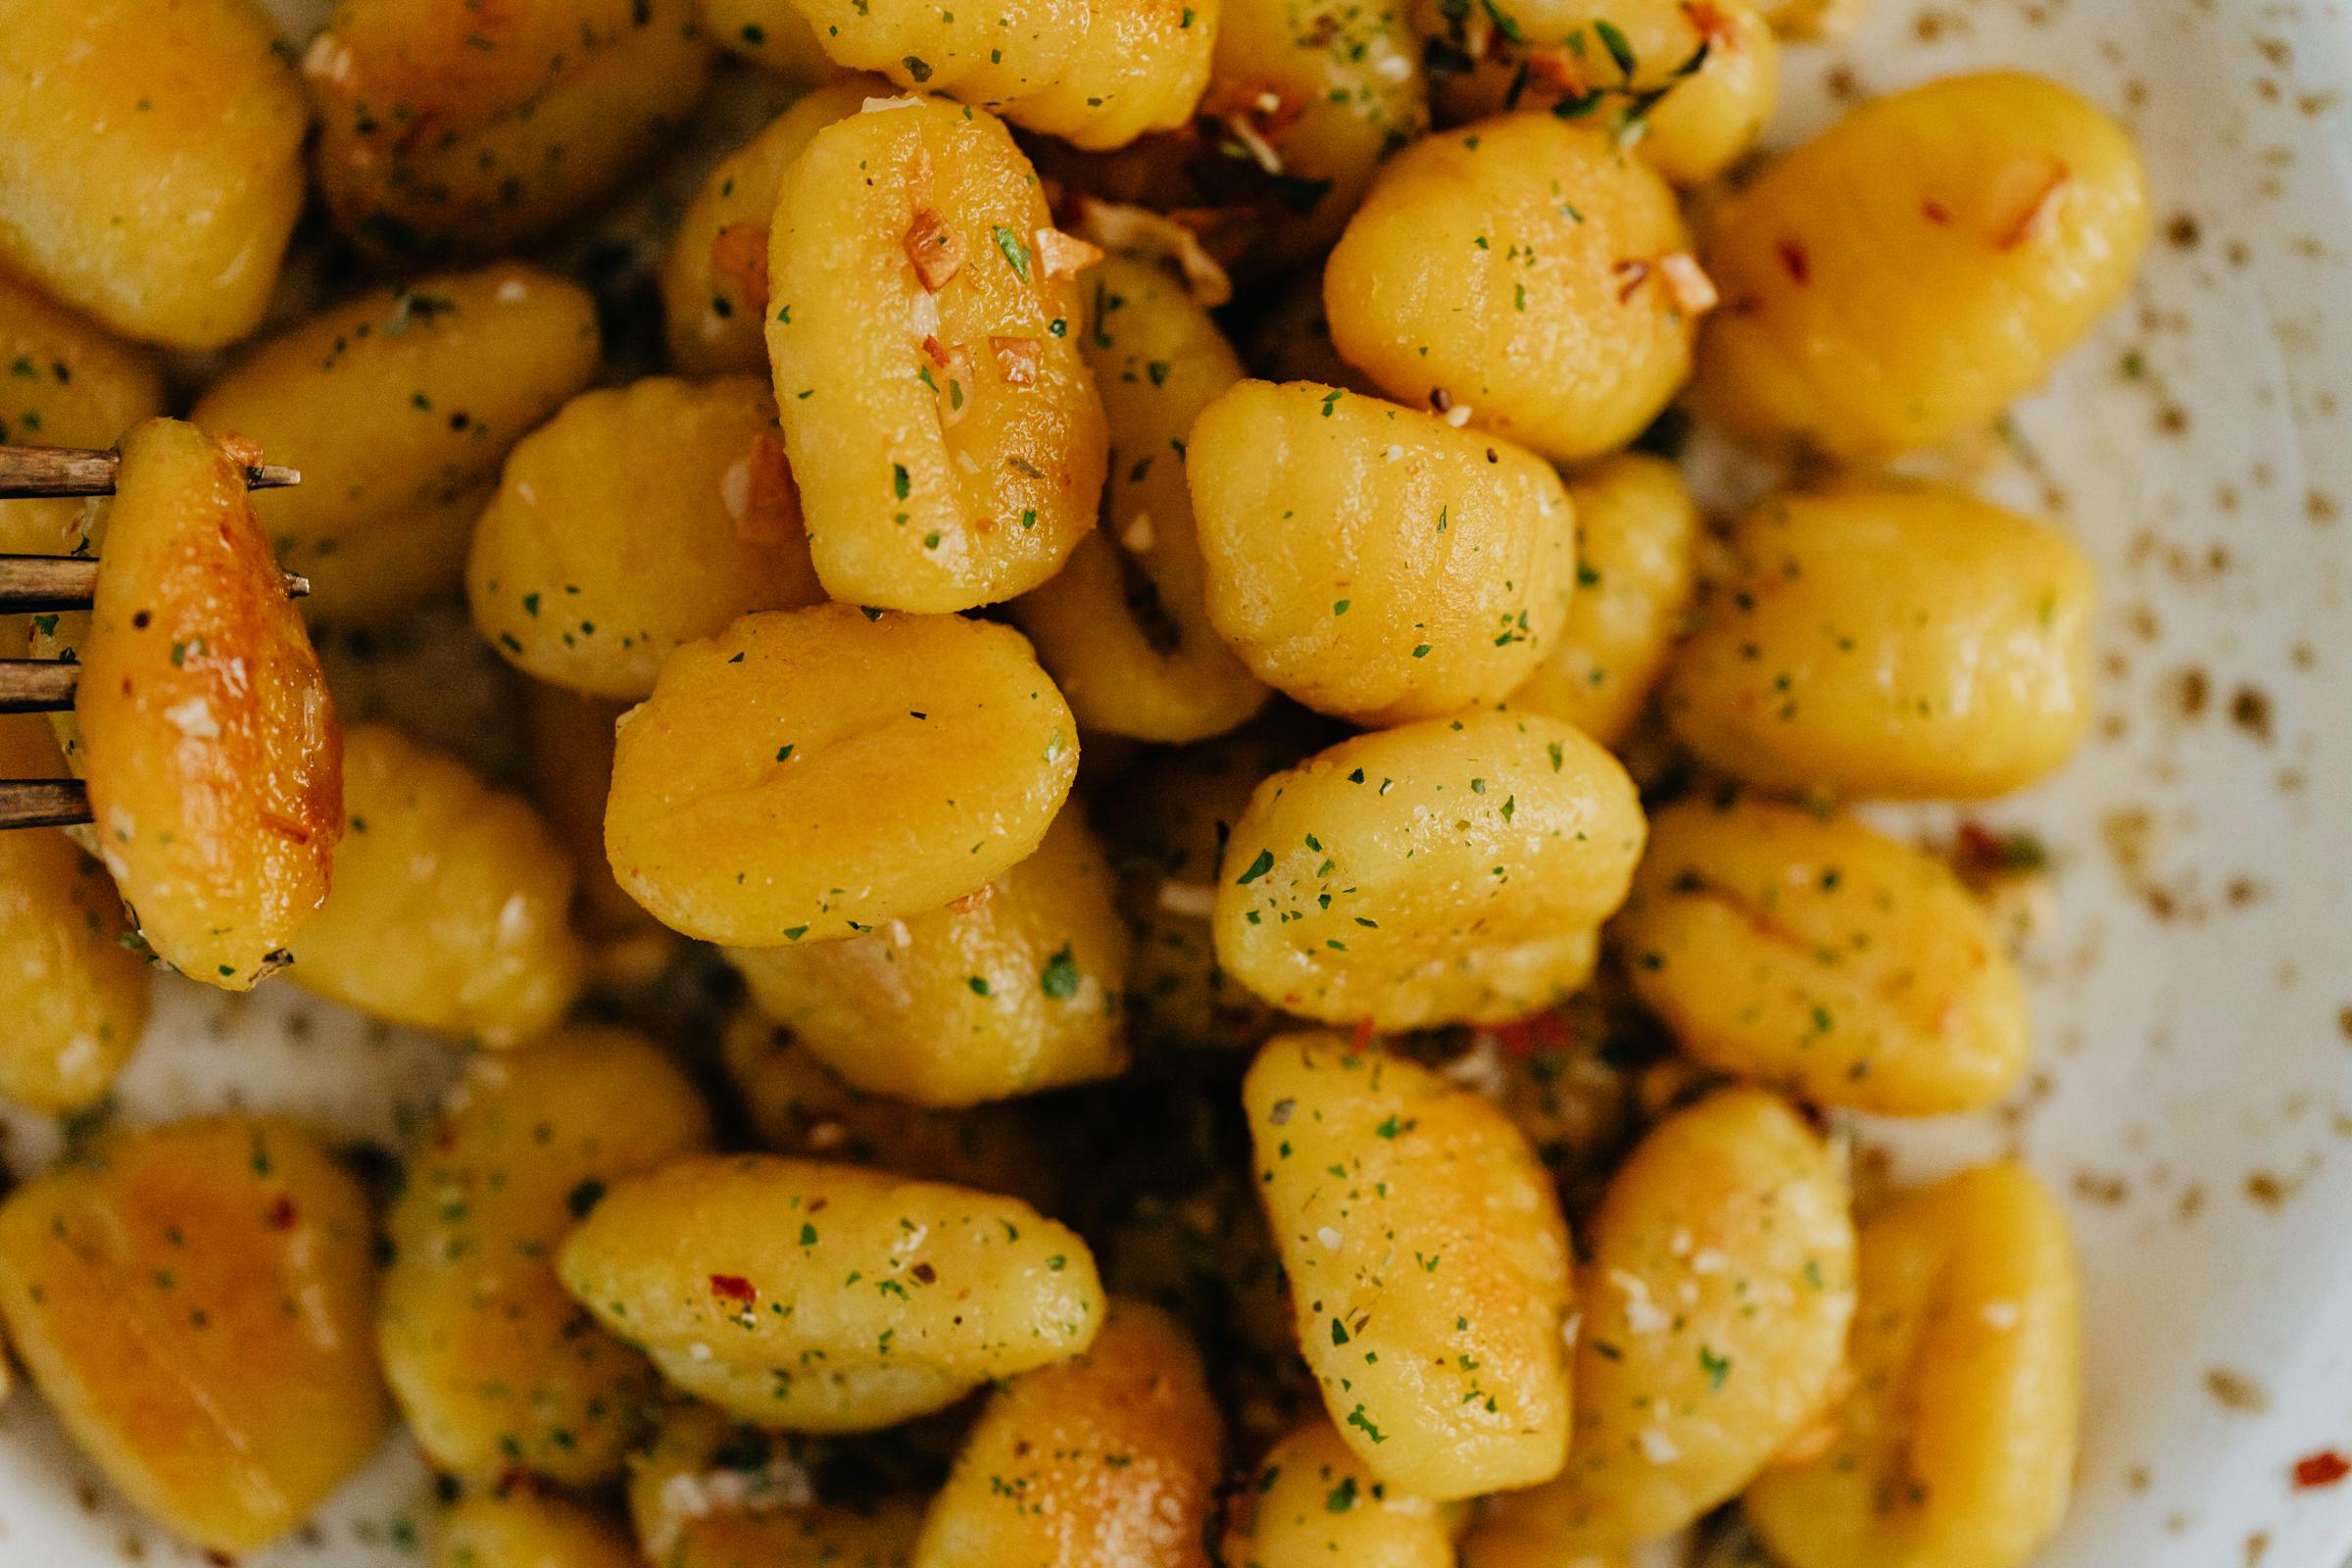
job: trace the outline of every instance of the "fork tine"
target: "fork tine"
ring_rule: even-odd
[[[0,446],[0,499],[92,496],[112,494],[121,458],[116,452],[71,448]],[[300,483],[300,471],[283,466],[254,465],[245,467],[248,488],[279,488]]]
[[[0,613],[90,609],[96,585],[98,565],[94,559],[82,557],[0,555]],[[298,600],[311,592],[308,578],[292,573],[280,573],[287,597]]]
[[[0,780],[0,829],[75,825],[91,821],[86,789],[80,780]]]
[[[21,659],[0,661],[0,713],[41,712],[71,709],[81,666],[75,663]]]

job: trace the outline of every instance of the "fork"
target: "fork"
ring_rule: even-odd
[[[68,448],[0,446],[0,500],[112,495],[120,461],[116,452]],[[90,609],[97,581],[98,562],[93,558],[0,554],[0,614]],[[0,828],[72,825],[90,821],[86,790],[79,779],[0,780]],[[74,704],[78,665],[68,662],[0,658],[0,714],[69,710]],[[244,467],[248,489],[288,487],[300,483],[301,474],[291,467],[255,464]],[[284,574],[287,596],[298,599],[310,591],[306,578],[289,573]]]

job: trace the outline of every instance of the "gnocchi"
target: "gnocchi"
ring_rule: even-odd
[[[532,268],[509,264],[375,291],[318,315],[255,349],[211,385],[189,418],[217,436],[240,438],[305,474],[300,486],[255,493],[252,504],[282,566],[312,579],[307,612],[325,621],[380,622],[459,583],[467,540],[508,450],[595,375],[602,346],[592,299],[584,289]]]
[[[1081,1353],[1101,1330],[1103,1301],[1092,1255],[1076,1234],[1014,1200],[847,1165],[761,1155],[687,1157],[612,1187],[562,1246],[557,1266],[566,1287],[608,1330],[644,1350],[671,1383],[746,1420],[781,1430],[857,1431],[886,1426],[948,1405],[982,1384]]]
[[[1634,727],[1668,665],[1695,596],[1698,511],[1671,465],[1644,454],[1628,454],[1606,460],[1569,483],[1579,533],[1576,595],[1561,632],[1531,674],[1510,694],[1511,707],[1572,723],[1604,746],[1618,747]]]
[[[1250,718],[1266,702],[1268,691],[1218,635],[1207,609],[1206,564],[1187,482],[1194,464],[1188,441],[1200,411],[1242,377],[1241,366],[1208,314],[1171,271],[1121,256],[1094,269],[1092,302],[1081,343],[1109,423],[1108,476],[1101,528],[1080,540],[1058,573],[1012,604],[1012,612],[1068,700],[1081,728],[1161,742],[1191,742],[1225,732]]]
[[[1320,1568],[1343,1563],[1351,1568],[1454,1568],[1459,1510],[1393,1488],[1365,1465],[1327,1421],[1318,1419],[1283,1438],[1264,1456],[1247,1485],[1238,1490],[1225,1541],[1223,1561],[1252,1568]]]
[[[0,11],[0,261],[46,293],[127,337],[191,351],[219,348],[251,332],[268,306],[304,194],[301,153],[310,119],[298,79],[280,54],[274,25],[254,0],[10,0]]]
[[[192,979],[242,992],[284,962],[286,946],[325,901],[334,851],[342,835],[340,734],[313,647],[285,589],[250,502],[239,462],[192,424],[154,418],[124,436],[115,497],[102,515],[103,547],[74,711],[99,855],[132,909],[138,934],[157,956]]]
[[[779,189],[791,165],[820,128],[858,111],[867,98],[889,93],[889,84],[871,76],[855,76],[814,87],[712,170],[683,216],[662,263],[660,276],[666,345],[672,365],[687,375],[767,372],[766,331],[769,241]],[[807,32],[797,14],[779,0],[727,0],[741,8],[779,16]],[[720,37],[747,27],[767,38],[769,24],[746,23],[731,30],[720,26],[718,5],[707,0],[706,10]]]
[[[1453,119],[1470,119],[1517,106],[1548,108],[1556,117],[1599,122],[1679,185],[1696,184],[1720,174],[1756,144],[1778,97],[1779,52],[1773,31],[1756,10],[1741,0],[1517,0],[1489,9],[1419,0],[1413,16],[1417,28],[1437,46],[1439,102]]]
[[[733,951],[729,956],[764,1015],[790,1029],[801,1046],[858,1089],[934,1107],[957,1107],[1118,1074],[1127,1062],[1120,1003],[1130,948],[1115,910],[1112,873],[1101,846],[1073,810],[1055,817],[1034,854],[983,887],[940,909],[881,923],[881,928],[839,941]]]
[[[1034,172],[1001,122],[979,111],[916,99],[850,117],[819,129],[785,173],[768,257],[767,345],[792,470],[798,482],[816,573],[829,595],[850,603],[919,612],[953,612],[1013,597],[1051,577],[1094,522],[1104,477],[1106,428],[1101,400],[1074,336],[1085,320],[1074,270],[1089,249],[1053,228]]]
[[[2058,84],[2024,73],[1998,72],[1943,78],[1865,105],[1770,168],[1718,213],[1707,234],[1706,259],[1725,303],[1701,338],[1692,402],[1701,413],[1756,440],[1803,446],[1846,460],[1882,458],[1925,447],[1992,421],[2004,406],[2040,383],[2050,368],[2126,291],[2150,225],[2144,172],[2127,134],[2096,108]]]
[[[701,13],[705,27],[719,45],[763,67],[792,85],[813,89],[840,74],[820,43],[810,23],[789,0],[702,0]]]
[[[1852,1391],[1834,1413],[1835,1435],[1824,1453],[1764,1474],[1743,1499],[1747,1519],[1779,1561],[1799,1568],[2020,1568],[2055,1530],[2071,1494],[2081,1403],[2079,1294],[2071,1237],[2055,1200],[2022,1167],[1994,1163],[1895,1198],[1861,1227]]]
[[[664,661],[679,645],[715,635],[744,612],[819,605],[825,600],[809,563],[772,406],[761,382],[745,376],[700,383],[660,377],[580,395],[516,446],[473,530],[465,576],[474,622],[484,639],[532,677],[603,697],[633,699],[649,695]]]
[[[1069,1359],[1022,1373],[992,1396],[928,1511],[913,1560],[915,1568],[996,1568],[1015,1562],[1040,1568],[1211,1568],[1207,1545],[1215,1492],[1221,1477],[1222,1419],[1210,1396],[1200,1358],[1184,1330],[1164,1313],[1139,1302],[1113,1299],[1091,1348]]]
[[[1732,569],[1705,597],[1668,677],[1663,709],[1676,734],[1705,760],[1747,782],[1776,789],[1858,798],[1983,797],[2020,789],[2062,764],[2087,725],[2091,703],[2089,625],[2095,588],[2087,560],[2064,533],[1948,489],[1887,481],[1850,480],[1816,493],[1776,496],[1750,514],[1734,534]]]
[[[147,1020],[152,985],[145,963],[123,943],[128,931],[119,901],[100,867],[60,831],[37,827],[0,834],[0,1098],[39,1110],[67,1112],[98,1102],[138,1042]],[[63,767],[47,725],[35,715],[0,714],[0,778],[57,777]]]
[[[603,1510],[520,1488],[473,1494],[458,1502],[444,1519],[434,1560],[437,1568],[634,1568],[639,1560],[625,1529]]]
[[[1624,446],[1663,409],[1689,375],[1697,321],[1714,297],[1669,185],[1645,162],[1623,155],[1603,128],[1523,112],[1423,138],[1386,162],[1330,256],[1323,280],[1331,333],[1341,354],[1401,403],[1465,413],[1468,422],[1563,463],[1594,458]]]
[[[47,299],[34,288],[0,271],[0,442],[107,448],[131,426],[164,412],[162,371],[151,353],[113,335],[89,319]],[[86,507],[82,501],[64,499],[0,500],[0,553],[66,555],[86,551]]]
[[[1570,1387],[1565,1330],[1574,1309],[1567,1230],[1548,1175],[1508,1117],[1483,1098],[1401,1058],[1352,1049],[1338,1035],[1277,1035],[1256,1055],[1243,1087],[1260,1196],[1290,1285],[1299,1348],[1320,1383],[1331,1418],[1352,1454],[1385,1483],[1431,1499],[1448,1500],[1544,1482],[1558,1473],[1569,1449]]]
[[[1018,124],[1093,149],[1118,147],[1148,130],[1177,126],[1189,119],[1206,84],[1220,0],[1180,5],[1171,0],[1036,0],[1006,8],[920,9],[859,7],[855,0],[793,0],[833,61],[847,68],[885,74],[906,89],[928,89],[995,110]]]
[[[1985,1108],[2018,1083],[2026,1068],[2030,1035],[2024,988],[1985,913],[1945,864],[1846,818],[1742,800],[1727,806],[1686,801],[1653,817],[1651,846],[1615,931],[1636,993],[1670,1025],[1686,1051],[1716,1069],[1782,1086],[1813,1102],[1890,1114],[1933,1115]]]
[[[620,721],[605,838],[615,878],[662,922],[689,935],[735,947],[768,947],[851,937],[973,894],[1035,851],[1073,782],[1079,750],[1069,710],[1015,631],[954,617],[888,615],[839,605],[745,617],[714,638],[682,646],[665,663],[650,699]],[[894,802],[887,825],[871,814],[881,800]]]
[[[1581,1238],[1577,1298],[1582,1314],[1575,1356],[1575,1432],[1566,1470],[1556,1482],[1502,1498],[1464,1542],[1464,1568],[1485,1568],[1622,1550],[1676,1532],[1736,1494],[1831,1400],[1855,1308],[1855,1236],[1842,1170],[1833,1152],[1791,1108],[1760,1090],[1721,1091],[1658,1123],[1620,1167]]]
[[[1572,727],[1536,716],[1491,710],[1454,719],[1430,719],[1345,741],[1259,784],[1230,835],[1219,870],[1212,920],[1217,960],[1228,973],[1281,1010],[1336,1023],[1367,1018],[1396,1031],[1452,1021],[1500,1021],[1540,1009],[1578,988],[1592,969],[1597,925],[1623,902],[1646,832],[1632,782],[1612,757]]]
[[[314,172],[338,227],[368,249],[412,263],[502,251],[537,237],[602,196],[679,125],[705,89],[712,51],[697,21],[695,0],[519,0],[493,8],[461,0],[341,0],[303,57],[303,75],[319,127]]]
[[[1193,426],[1186,463],[1205,567],[1208,617],[1258,677],[1312,708],[1366,725],[1395,724],[1501,699],[1528,676],[1562,626],[1572,594],[1576,539],[1573,505],[1555,472],[1542,460],[1496,437],[1454,429],[1433,416],[1315,383],[1243,381],[1206,406]]]
[[[80,1161],[60,1166],[16,1189],[0,1206],[0,1315],[17,1357],[77,1444],[125,1496],[179,1538],[220,1554],[252,1550],[286,1533],[377,1449],[389,1406],[368,1341],[370,1219],[361,1186],[304,1129],[277,1119],[224,1116],[105,1134]]]
[[[487,1481],[519,1468],[565,1485],[589,1486],[616,1475],[660,1386],[647,1361],[599,1329],[558,1281],[551,1254],[574,1223],[594,1210],[608,1185],[709,1146],[710,1116],[692,1085],[649,1041],[616,1029],[581,1025],[523,1051],[472,1056],[413,1154],[385,1222],[388,1257],[377,1292],[374,1344],[392,1389],[419,1446],[443,1472]]]
[[[574,872],[545,824],[524,801],[488,787],[459,760],[416,744],[386,725],[362,725],[344,737],[345,830],[335,853],[333,892],[289,946],[294,982],[376,1016],[493,1047],[511,1046],[551,1028],[579,992],[586,970],[586,950],[569,923]]]

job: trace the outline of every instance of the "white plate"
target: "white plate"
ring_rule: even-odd
[[[2051,490],[2103,570],[2104,730],[2060,781],[1985,815],[2037,830],[2059,852],[2056,923],[2034,961],[2043,1079],[2012,1119],[1881,1133],[1904,1171],[1924,1171],[2017,1141],[2074,1205],[2087,1279],[2088,1428],[2076,1508],[2039,1568],[2338,1568],[2352,1549],[2352,1486],[2298,1492],[2291,1471],[2300,1455],[2352,1445],[2352,138],[2338,98],[2352,76],[2352,26],[2334,5],[2248,0],[1886,0],[1846,47],[1791,50],[1780,140],[1816,129],[1839,97],[1975,66],[2011,63],[2054,74],[2119,112],[2140,136],[2155,187],[2159,234],[2133,301],[2017,417],[2029,463],[2008,455],[1976,481],[2002,500],[2044,511]],[[125,1115],[151,1118],[232,1102],[299,1109],[355,1134],[388,1137],[394,1102],[422,1105],[447,1066],[445,1053],[282,991],[245,1007],[174,983],[122,1093]],[[0,1565],[78,1568],[183,1556],[113,1500],[24,1392],[0,1409]],[[398,1443],[321,1515],[312,1535],[251,1565],[410,1563],[429,1510],[415,1455]],[[44,1129],[21,1125],[7,1151],[21,1169],[45,1156]],[[2194,715],[2181,697],[2191,670],[2209,694]],[[278,0],[292,20],[311,0]]]

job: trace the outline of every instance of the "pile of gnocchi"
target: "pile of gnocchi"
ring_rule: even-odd
[[[1986,800],[2063,766],[2091,711],[2091,569],[2067,533],[1897,466],[1983,436],[2126,292],[2149,226],[2143,172],[2124,130],[2064,85],[2011,71],[1940,79],[1856,107],[1813,142],[1760,159],[1785,46],[1851,21],[1840,0],[341,0],[314,38],[287,40],[252,0],[0,0],[0,442],[120,448],[111,500],[0,502],[0,551],[96,555],[94,607],[0,623],[0,652],[79,664],[71,713],[0,716],[0,774],[82,778],[91,824],[0,834],[0,1098],[73,1121],[70,1152],[0,1200],[0,1322],[16,1365],[124,1499],[220,1561],[287,1537],[402,1424],[442,1483],[417,1524],[441,1568],[1623,1568],[1665,1551],[1784,1568],[2018,1568],[2065,1515],[2080,1419],[2078,1279],[2060,1207],[2016,1162],[1903,1190],[1852,1157],[1848,1116],[1983,1112],[2029,1071],[2029,1004],[1995,903],[2037,858],[2030,841],[1923,849],[1853,814],[1868,802]],[[402,1149],[357,1149],[262,1111],[133,1126],[103,1113],[159,986],[268,981],[448,1040],[453,1083]],[[470,625],[500,745],[466,736],[429,680],[390,704],[348,650]],[[584,239],[748,91],[773,115],[635,244]],[[1781,477],[1734,519],[1703,515],[1674,460],[1693,420]],[[248,493],[263,457],[303,482]]]

